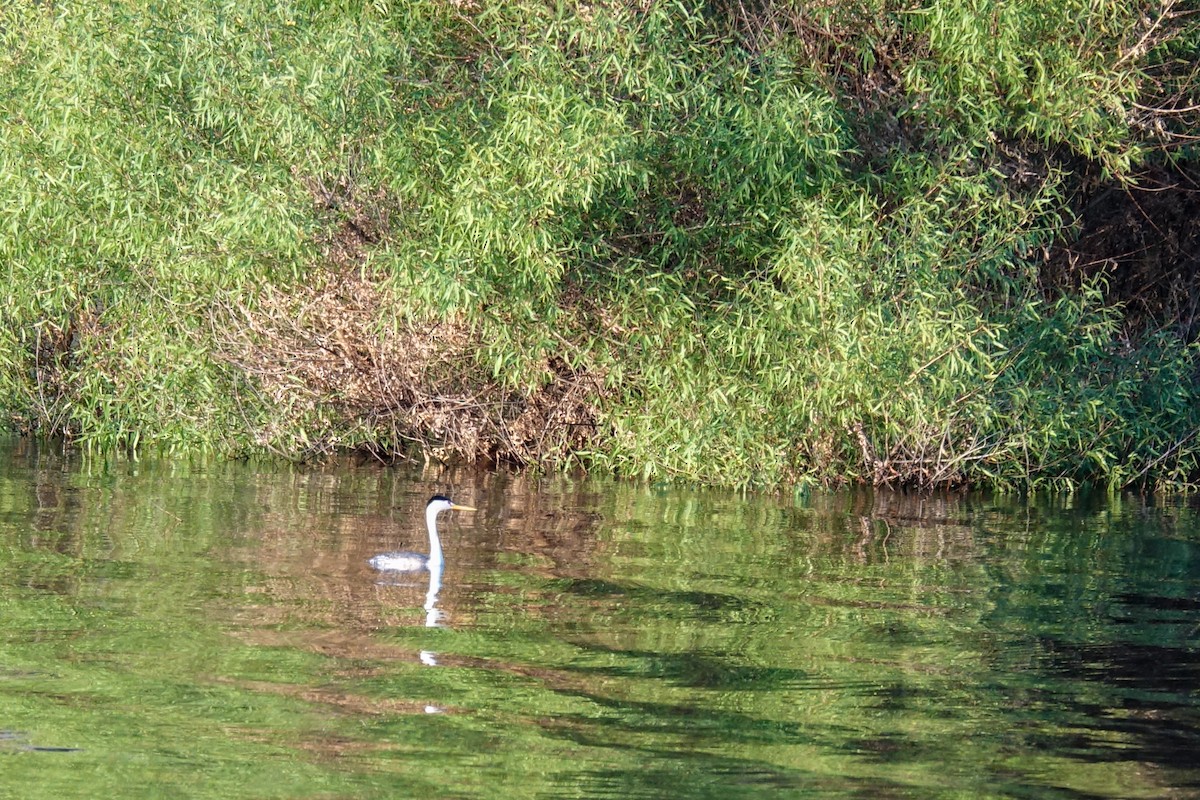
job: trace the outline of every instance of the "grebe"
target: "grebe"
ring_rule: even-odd
[[[435,495],[428,502],[425,515],[429,538],[430,551],[428,556],[413,552],[402,551],[379,554],[370,559],[368,563],[376,569],[382,571],[415,572],[427,570],[440,573],[443,562],[443,556],[436,524],[437,515],[444,511],[453,510],[476,511],[474,507],[455,504],[447,496]]]

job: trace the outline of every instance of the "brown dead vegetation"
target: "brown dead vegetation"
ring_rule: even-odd
[[[561,465],[592,444],[597,435],[598,405],[604,394],[601,376],[573,370],[556,358],[546,365],[546,382],[526,395],[503,388],[473,361],[480,348],[478,333],[463,320],[389,320],[387,297],[380,284],[357,270],[327,272],[310,286],[266,290],[253,306],[228,301],[214,319],[220,357],[241,372],[258,396],[254,406],[277,409],[274,417],[254,426],[255,444],[284,453],[303,452],[313,458],[348,449],[364,451],[386,461],[420,454],[427,459]],[[309,440],[317,430],[323,432],[321,441]],[[249,418],[250,402],[242,402]]]

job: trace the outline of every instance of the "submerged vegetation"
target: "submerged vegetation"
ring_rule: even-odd
[[[8,123],[0,149],[0,260],[8,287],[0,307],[0,409],[13,427],[94,445],[314,457],[345,449],[610,469],[620,474],[748,486],[850,481],[909,484],[1188,486],[1200,478],[1197,251],[1200,15],[1174,1],[896,0],[772,3],[562,3],[453,0],[213,0],[176,6],[117,0],[54,4],[17,0],[0,8],[0,109]]]

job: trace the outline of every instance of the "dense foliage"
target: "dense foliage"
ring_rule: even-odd
[[[0,307],[0,407],[19,429],[69,435],[88,444],[310,455],[346,448],[610,468],[622,474],[747,485],[853,480],[918,484],[1189,484],[1198,477],[1200,394],[1191,329],[1169,315],[1128,317],[1107,279],[1126,253],[1081,266],[1071,258],[1083,201],[1101,187],[1132,194],[1144,169],[1195,179],[1198,16],[1164,2],[873,0],[745,4],[207,0],[179,5],[110,0],[54,4],[17,0],[0,9],[0,108],[9,123],[0,148],[0,256],[9,288]]]

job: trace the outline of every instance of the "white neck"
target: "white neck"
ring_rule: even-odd
[[[435,563],[440,567],[443,561],[443,555],[439,537],[436,525],[436,520],[438,509],[432,507],[428,507],[426,513],[426,518],[430,549],[429,556],[429,561],[431,569]]]

